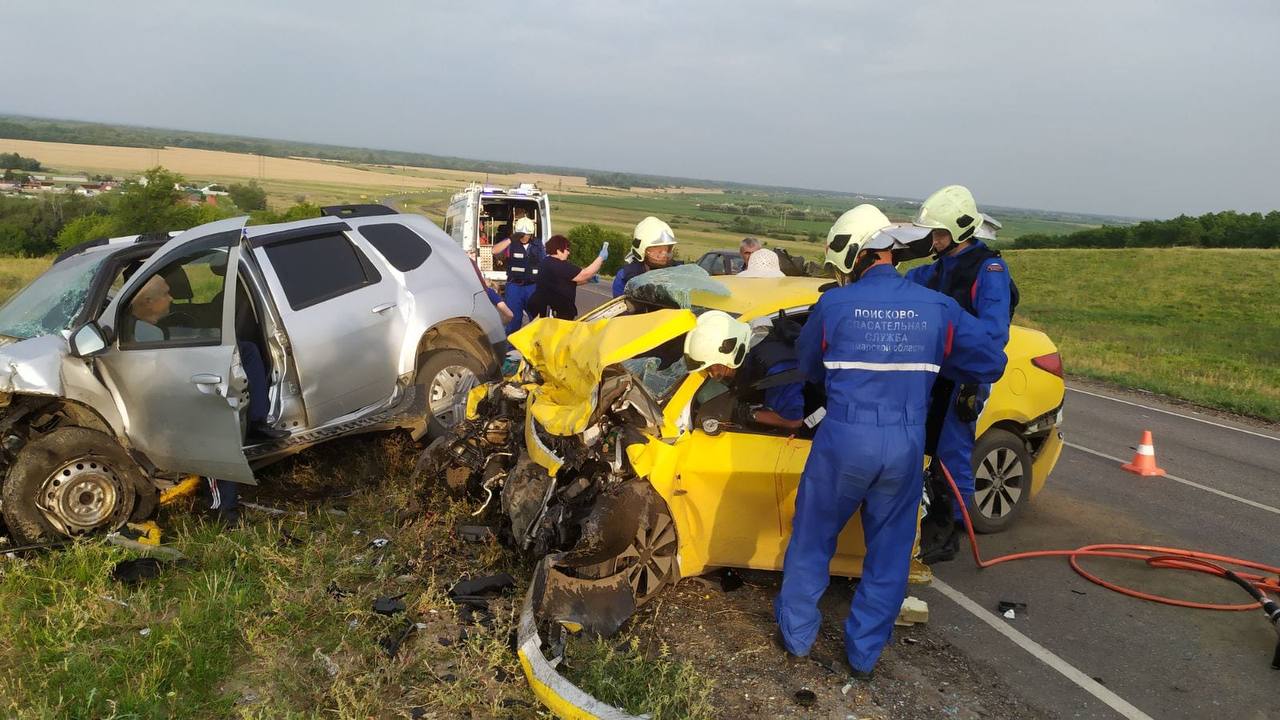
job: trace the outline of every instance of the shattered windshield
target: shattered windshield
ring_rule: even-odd
[[[92,282],[100,266],[111,254],[104,251],[69,258],[56,264],[10,298],[0,309],[0,334],[21,339],[28,339],[67,330],[83,308]]]
[[[649,271],[635,277],[626,283],[625,292],[627,296],[640,301],[664,307],[690,309],[692,304],[691,297],[694,292],[702,292],[723,297],[730,296],[730,291],[726,286],[712,279],[705,269],[693,264],[686,264],[673,267]]]
[[[653,397],[661,403],[665,402],[673,391],[688,374],[688,370],[683,359],[677,360],[666,368],[660,368],[661,360],[656,357],[641,357],[623,361],[621,364],[626,371],[638,379],[649,393]]]

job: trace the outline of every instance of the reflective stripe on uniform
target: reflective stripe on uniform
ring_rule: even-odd
[[[940,371],[940,365],[929,363],[883,363],[852,361],[824,361],[824,366],[828,369],[844,369],[878,371],[922,371],[936,373]]]

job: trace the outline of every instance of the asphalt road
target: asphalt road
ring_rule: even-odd
[[[1045,488],[1010,532],[978,539],[986,556],[1037,549],[1070,548],[1101,542],[1141,543],[1201,550],[1280,565],[1280,429],[1212,415],[1155,398],[1070,381],[1063,430],[1069,444]],[[1259,611],[1236,613],[1180,609],[1120,596],[1082,579],[1061,559],[1030,560],[979,570],[967,558],[935,567],[940,580],[992,613],[1002,599],[1027,603],[1027,613],[1012,620],[998,618],[1147,716],[1158,718],[1280,718],[1280,672],[1269,667],[1278,639]],[[1123,715],[990,627],[936,587],[923,591],[932,609],[931,625],[972,657],[989,665],[1035,704],[1069,718],[1109,718]],[[1086,565],[1106,578],[1158,593],[1217,602],[1248,602],[1243,592],[1224,581],[1115,560],[1092,560]],[[1157,463],[1171,475],[1206,487],[1200,488],[1166,478],[1141,478],[1119,470],[1118,463],[1095,453],[1129,460],[1144,428],[1153,431]]]
[[[941,583],[914,593],[930,602],[932,626],[977,663],[999,676],[1030,703],[1062,718],[1280,718],[1280,672],[1269,667],[1278,638],[1260,611],[1224,612],[1182,609],[1129,598],[1094,585],[1072,571],[1065,559],[1027,560],[980,570],[965,556],[934,568]],[[1280,428],[1182,406],[1148,394],[1132,393],[1071,380],[1066,398],[1063,431],[1068,444],[1047,484],[1010,532],[978,538],[985,556],[1038,549],[1069,549],[1106,542],[1149,544],[1200,550],[1280,565]],[[1084,563],[1107,579],[1157,593],[1210,602],[1247,603],[1247,594],[1227,582],[1192,573],[1150,569],[1139,563],[1102,559]],[[1153,431],[1157,463],[1175,478],[1141,478],[1122,471],[1114,458],[1129,461],[1144,429]],[[607,283],[581,287],[578,306],[585,312],[609,297]],[[995,612],[1000,600],[1025,603],[1028,610],[1010,621]],[[1016,631],[1017,641],[993,626]]]

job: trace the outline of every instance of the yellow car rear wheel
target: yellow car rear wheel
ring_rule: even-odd
[[[968,509],[975,531],[981,533],[997,533],[1008,529],[1018,518],[1029,500],[1032,480],[1032,460],[1021,438],[1002,428],[991,428],[979,439],[974,448],[973,459],[975,491],[973,500]]]

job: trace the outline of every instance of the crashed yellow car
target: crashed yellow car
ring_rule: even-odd
[[[500,509],[504,540],[548,560],[532,592],[539,617],[576,623],[608,635],[667,584],[720,567],[781,570],[797,489],[812,437],[745,423],[739,394],[699,372],[683,372],[683,339],[704,309],[724,310],[752,326],[754,335],[762,337],[782,319],[801,325],[819,296],[822,279],[718,277],[677,289],[632,282],[627,293],[572,321],[540,319],[509,339],[524,359],[516,375],[472,390],[466,421],[429,447],[422,462],[456,490],[474,493],[490,508]],[[1009,364],[980,417],[976,450],[978,505],[993,492],[1001,499],[976,510],[986,530],[1000,530],[1043,485],[1063,447],[1058,428],[1064,389],[1057,349],[1044,333],[1014,326],[1007,349]],[[841,536],[831,570],[834,575],[860,576],[864,547],[857,515]],[[821,388],[806,386],[806,412],[822,406]],[[927,577],[927,567],[916,565],[915,579]]]

